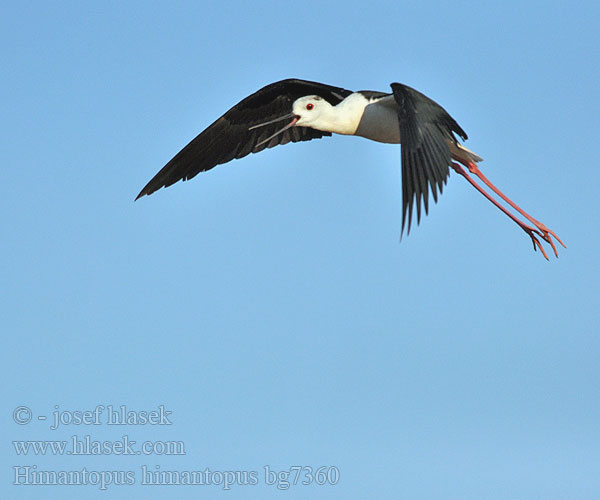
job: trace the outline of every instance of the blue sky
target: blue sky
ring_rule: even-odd
[[[363,5],[338,2],[205,3],[195,2],[33,2],[3,6],[0,21],[2,196],[2,254],[3,408],[2,498],[413,499],[597,499],[600,494],[599,316],[597,189],[599,43],[597,2],[420,2],[414,5],[376,1]],[[393,80],[413,86],[442,104],[469,134],[468,147],[483,156],[482,171],[506,193],[559,234],[568,247],[548,263],[532,250],[528,237],[457,175],[452,175],[441,199],[401,244],[400,148],[345,136],[280,147],[220,167],[133,203],[138,191],[180,148],[236,102],[269,82],[296,76],[353,89],[387,90]],[[17,455],[12,440],[70,440],[74,436],[102,441],[184,442],[186,455]],[[51,471],[133,471],[132,485],[14,486],[15,466]],[[172,471],[256,471],[257,485],[141,486],[142,466]],[[337,485],[292,485],[287,491],[265,483],[265,468],[286,472],[293,466],[338,468]],[[172,425],[107,426],[107,406],[170,411]],[[66,419],[104,405],[98,425],[50,425],[56,410]],[[32,421],[19,426],[12,413],[19,407],[30,408]]]

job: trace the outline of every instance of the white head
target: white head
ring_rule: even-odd
[[[298,99],[293,103],[292,109],[293,114],[301,118],[296,123],[297,126],[304,126],[319,129],[319,123],[324,121],[332,108],[332,105],[321,97],[319,96],[313,95],[311,96],[305,96]]]
[[[292,104],[292,112],[286,115],[255,125],[249,127],[248,130],[256,129],[261,127],[293,118],[291,122],[288,122],[285,126],[266,138],[257,143],[256,146],[262,145],[290,128],[297,126],[311,127],[317,130],[332,132],[339,132],[333,127],[335,124],[335,118],[334,107],[320,96],[313,95],[299,98]],[[346,133],[342,131],[338,133]]]

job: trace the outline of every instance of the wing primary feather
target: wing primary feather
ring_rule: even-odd
[[[435,163],[431,154],[427,138],[426,139],[423,144],[423,148],[424,164],[426,169],[426,173],[427,177],[430,181],[429,183],[434,201],[437,203],[437,192],[436,185],[437,187],[438,174],[436,169],[434,165]],[[426,213],[428,213],[428,208],[426,205]]]

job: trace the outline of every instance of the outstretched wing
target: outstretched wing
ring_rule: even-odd
[[[344,89],[314,82],[295,79],[287,79],[269,85],[244,99],[228,111],[189,143],[154,176],[137,196],[136,200],[144,195],[149,195],[160,188],[169,186],[180,180],[189,180],[200,172],[208,170],[216,166],[277,145],[292,142],[306,141],[332,134],[307,127],[292,127],[268,141],[259,144],[281,128],[282,121],[252,129],[251,127],[286,115],[292,112],[292,104],[298,98],[309,95],[318,95],[334,106],[353,92]]]
[[[417,213],[417,225],[420,221],[421,211],[421,199],[423,199],[426,214],[428,211],[428,192],[430,188],[434,199],[437,203],[437,188],[441,194],[447,179],[452,158],[449,142],[456,143],[455,133],[466,141],[467,135],[452,117],[438,104],[426,96],[410,87],[396,83],[391,83],[393,95],[398,107],[398,113],[401,142],[401,158],[403,199],[402,232],[403,232],[408,213],[408,224],[407,235],[410,231],[414,199],[416,203]]]

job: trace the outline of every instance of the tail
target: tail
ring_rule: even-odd
[[[481,162],[484,160],[475,153],[466,148],[460,144],[456,142],[450,142],[449,144],[451,153],[454,158],[459,161],[464,162],[471,162],[476,163]]]

